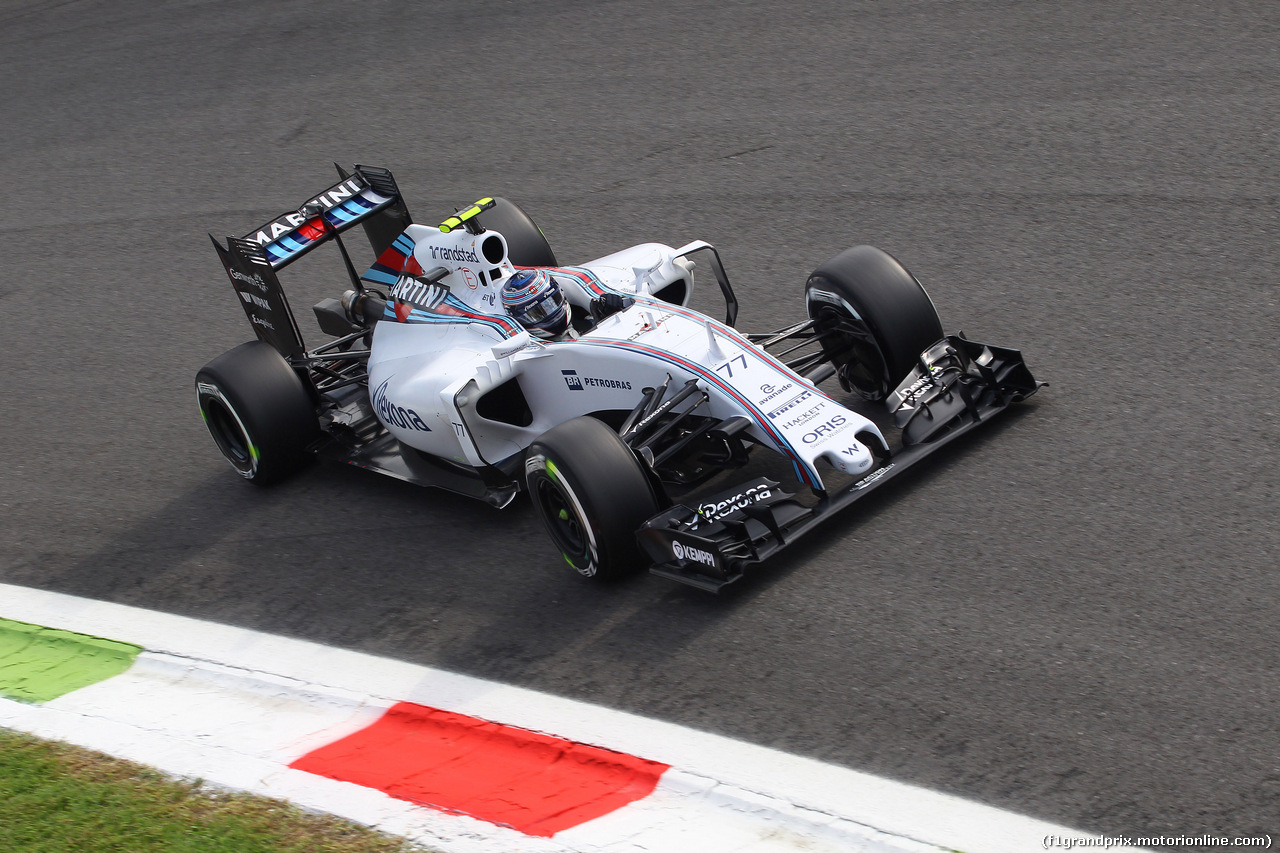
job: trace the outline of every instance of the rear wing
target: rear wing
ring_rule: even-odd
[[[261,246],[265,257],[274,270],[294,261],[337,233],[363,222],[376,256],[381,254],[409,223],[408,212],[392,175],[387,169],[356,165],[354,175],[337,166],[340,181],[292,211],[287,212],[244,235],[242,239]]]
[[[275,273],[326,241],[337,238],[340,233],[361,223],[377,258],[381,255],[412,221],[391,172],[381,168],[357,165],[351,174],[338,165],[339,182],[299,206],[297,210],[286,212],[241,237],[228,237],[226,248],[210,236],[256,335],[287,358],[302,355],[306,350],[293,314]],[[343,247],[344,260],[351,266]]]

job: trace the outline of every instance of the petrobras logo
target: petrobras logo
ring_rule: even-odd
[[[386,389],[391,379],[387,378],[372,394],[372,400],[375,410],[383,422],[400,428],[426,432],[431,431],[416,411],[398,405],[389,400],[386,395]]]
[[[700,563],[714,568],[716,564],[716,556],[708,551],[685,545],[677,540],[672,542],[672,552],[674,557],[679,560]]]
[[[576,370],[562,370],[561,372],[569,389],[575,391],[582,391],[589,387],[623,390],[629,390],[633,387],[629,381],[586,376],[579,376]]]

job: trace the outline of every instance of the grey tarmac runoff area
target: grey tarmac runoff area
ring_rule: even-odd
[[[1277,547],[1277,303],[1280,299],[1280,3],[1257,2],[492,2],[37,2],[0,1],[0,297],[6,339],[0,518],[0,581],[176,613],[391,657],[609,706],[890,777],[1098,834],[1280,832],[1280,604]],[[949,330],[1020,349],[1050,389],[815,534],[718,598],[645,576],[605,589],[572,576],[523,501],[504,511],[329,464],[267,491],[244,484],[218,455],[195,410],[192,377],[205,361],[251,336],[206,235],[240,234],[329,185],[334,161],[391,167],[417,219],[431,223],[485,194],[517,199],[539,222],[563,262],[580,262],[638,242],[707,239],[719,247],[741,300],[740,328],[760,331],[800,317],[806,273],[850,244],[871,243],[894,253],[926,284]],[[309,305],[345,286],[338,255],[321,251],[281,277],[313,342]],[[709,277],[695,307],[716,306]]]

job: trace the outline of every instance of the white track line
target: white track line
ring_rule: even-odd
[[[448,853],[698,851],[702,853],[768,853],[784,851],[1023,853],[1040,847],[1047,836],[1086,838],[1085,834],[954,797],[738,741],[555,696],[383,658],[193,619],[0,583],[0,617],[134,643],[147,650],[127,673],[36,707],[0,699],[0,725],[78,743],[179,774],[285,799],[420,840]],[[537,839],[479,821],[409,805],[372,790],[288,769],[288,762],[325,743],[364,727],[395,701],[410,701],[671,764],[652,796],[549,839]]]

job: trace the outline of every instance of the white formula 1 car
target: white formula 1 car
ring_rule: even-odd
[[[260,485],[280,479],[317,454],[419,484],[440,487],[505,508],[523,489],[568,565],[586,576],[608,580],[647,565],[654,573],[713,592],[935,450],[1040,388],[1017,351],[945,335],[933,305],[920,283],[890,255],[866,245],[849,249],[814,270],[804,289],[807,319],[776,331],[747,335],[734,328],[737,303],[717,251],[702,240],[677,248],[647,242],[577,266],[561,266],[541,231],[519,207],[503,199],[484,199],[437,226],[413,224],[391,173],[360,165],[325,192],[244,236],[214,243],[257,338],[213,359],[195,377],[199,409],[219,449],[243,477]],[[321,329],[334,340],[307,350],[275,271],[329,240],[339,245],[351,288],[313,308]],[[554,339],[537,338],[504,310],[502,287],[530,267],[553,278],[570,307],[571,329]],[[710,268],[727,304],[724,322],[690,310],[696,260]],[[377,260],[361,275],[339,235],[361,223]],[[819,387],[830,379],[844,388],[843,403]]]

